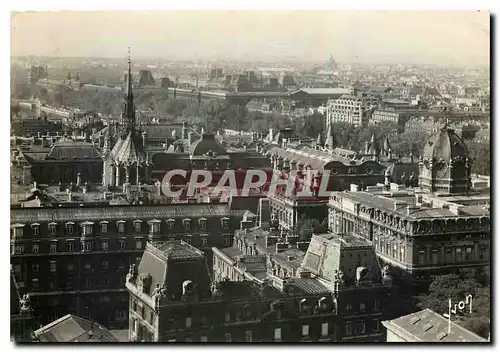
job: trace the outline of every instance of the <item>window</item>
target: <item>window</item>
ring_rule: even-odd
[[[200,231],[201,230],[206,230],[206,224],[207,220],[203,218],[204,219],[200,219],[199,222]]]
[[[148,321],[150,325],[154,325],[154,312],[152,311],[150,311],[149,317]]]
[[[379,300],[375,299],[377,300],[374,300],[374,310],[377,311],[379,310]]]
[[[328,322],[324,322],[326,323],[322,323],[321,328],[321,336],[327,336],[329,333],[329,326]]]
[[[17,226],[13,228],[13,233],[14,237],[19,238],[19,237],[23,237],[24,231],[24,227],[22,226]]]
[[[309,336],[309,325],[302,325],[302,336],[304,337]]]
[[[222,224],[222,229],[225,230],[229,230],[229,219],[227,218],[223,218],[222,220],[221,218]]]
[[[121,269],[119,270],[125,269],[126,264],[124,263],[126,262],[120,261],[118,265],[118,269]]]
[[[358,331],[360,334],[364,334],[365,332],[365,322],[366,321],[362,320],[358,322]]]
[[[84,241],[82,244],[82,250],[87,251],[91,251],[92,249],[92,242],[90,241]]]
[[[481,248],[480,246],[479,253],[479,259],[481,260],[485,260],[486,258],[486,248]]]
[[[126,241],[124,240],[119,240],[119,245],[121,250],[122,248],[122,250],[126,248]]]
[[[190,317],[186,317],[185,320],[185,327],[187,328],[191,328],[192,320],[192,318]]]
[[[102,234],[106,234],[108,231],[108,224],[107,222],[103,222],[99,225],[101,225],[101,232]]]
[[[107,276],[104,276],[103,279],[103,286],[107,287],[109,283],[109,280]],[[106,297],[109,301],[109,297],[105,296],[105,299]]]
[[[200,342],[208,342],[208,340],[206,336],[201,336],[200,338]]]
[[[248,342],[252,342],[252,331],[250,330],[246,330],[245,333],[245,340],[243,341]]]
[[[143,247],[143,243],[142,239],[136,239],[136,249],[142,249]]]
[[[20,254],[24,253],[24,245],[22,244],[16,244],[14,247],[14,254]]]
[[[206,236],[202,236],[204,237],[201,237],[201,245],[203,246],[207,246],[208,240]]]
[[[155,220],[157,221],[152,221],[150,225],[150,232],[153,234],[158,234],[160,231],[160,221]]]
[[[142,222],[140,221],[135,221],[134,224],[134,228],[136,233],[140,233],[142,230]]]
[[[274,331],[274,340],[277,341],[281,341],[282,336],[281,335],[281,328],[276,328]]]
[[[168,229],[171,231],[174,230],[175,224],[175,220],[173,219],[169,219],[167,222]]]
[[[452,251],[449,247],[447,250],[446,248],[446,262],[448,263],[452,263]]]
[[[345,334],[346,336],[350,336],[352,333],[352,325],[350,321],[347,321],[345,324]]]
[[[471,261],[472,259],[472,254],[473,252],[472,247],[466,247],[466,251],[465,258],[466,261]]]
[[[379,330],[380,332],[380,321],[378,319],[374,319],[374,331],[378,332]]]
[[[85,223],[82,228],[83,231],[83,235],[92,235],[93,231],[93,227],[92,223]]]
[[[127,318],[127,312],[122,310],[115,312],[115,320],[120,321],[125,321]]]
[[[32,248],[32,252],[35,253],[39,253],[39,243],[33,243]]]
[[[67,244],[67,250],[70,252],[74,251],[74,241],[68,241]]]
[[[84,270],[87,271],[92,271],[92,265],[90,263],[86,263],[85,265],[84,263]]]
[[[71,223],[67,223],[65,226],[66,232],[66,234],[71,235],[73,234],[73,225],[75,224]]]
[[[352,311],[352,305],[348,304],[346,306],[346,312],[348,312]]]
[[[37,273],[39,272],[39,264],[32,264],[32,272]]]
[[[56,261],[50,261],[50,272],[56,272]]]
[[[103,261],[101,264],[101,265],[102,270],[108,270],[109,267],[108,262],[109,261]]]
[[[49,233],[52,236],[56,235],[56,224],[54,223],[52,223],[48,225]]]
[[[102,241],[101,244],[101,250],[106,251],[108,250],[108,241]]]
[[[419,251],[418,260],[418,264],[425,264],[425,251]]]
[[[231,318],[230,312],[226,312],[225,315],[225,322],[229,322]]]
[[[40,233],[40,225],[38,224],[33,224],[32,226],[33,234],[34,236],[38,236]]]
[[[91,287],[92,283],[92,279],[91,276],[86,276],[85,279],[85,287],[87,288]]]
[[[433,265],[437,265],[439,261],[438,251],[439,250],[436,249],[432,250],[432,263]]]
[[[51,242],[50,245],[49,250],[52,254],[53,253],[57,252],[57,242]]]
[[[32,288],[34,289],[38,289],[39,287],[39,282],[38,278],[32,278]]]
[[[455,262],[461,262],[462,260],[462,248],[456,248],[455,251]]]
[[[68,265],[67,270],[71,272],[74,270],[74,264],[71,262],[69,262]]]
[[[189,219],[184,219],[183,222],[183,224],[185,231],[190,231],[191,227],[190,224],[191,226],[191,220]]]
[[[73,279],[71,278],[67,278],[66,283],[66,288],[69,289],[73,289]]]
[[[225,342],[231,342],[231,333],[225,333]]]
[[[225,237],[224,235],[224,243],[226,247],[229,247],[231,244],[231,236],[226,235]]]
[[[361,303],[360,306],[360,312],[365,312],[365,309],[366,307],[364,303]]]
[[[118,227],[118,233],[119,233],[123,234],[125,231],[125,223],[124,221],[120,221],[117,223]]]
[[[404,262],[406,260],[405,253],[405,249],[406,248],[402,247],[400,249],[400,261]]]

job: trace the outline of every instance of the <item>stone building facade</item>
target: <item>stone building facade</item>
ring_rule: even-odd
[[[352,232],[373,242],[380,259],[394,267],[404,275],[409,274],[415,277],[425,278],[449,270],[489,266],[491,261],[490,235],[491,231],[489,203],[491,195],[472,190],[470,180],[470,162],[465,144],[455,133],[444,126],[427,143],[420,161],[419,187],[406,187],[391,183],[388,176],[385,183],[362,191],[355,189],[346,193],[335,192],[330,199],[329,227],[332,231]]]
[[[21,294],[30,293],[33,308],[41,323],[47,323],[69,313],[86,318],[92,318],[100,323],[111,327],[124,325],[127,321],[128,300],[124,285],[129,266],[139,261],[148,240],[160,238],[184,240],[206,252],[210,261],[211,248],[232,246],[232,232],[238,227],[244,210],[231,210],[228,204],[183,204],[179,205],[124,206],[94,206],[74,208],[23,208],[11,210],[11,263]],[[99,308],[104,304],[111,309],[104,310]]]

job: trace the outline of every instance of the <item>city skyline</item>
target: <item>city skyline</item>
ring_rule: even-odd
[[[136,58],[151,57],[174,60],[197,59],[201,60],[284,61],[325,61],[331,54],[339,62],[423,64],[479,66],[489,65],[490,56],[490,14],[485,11],[302,11],[186,11],[74,12],[13,13],[11,23],[11,56],[87,57],[114,58],[126,56],[126,47],[131,46]],[[102,31],[102,23],[108,23],[106,31]]]

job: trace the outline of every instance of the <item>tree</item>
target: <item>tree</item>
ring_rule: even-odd
[[[489,331],[490,307],[490,288],[489,283],[483,286],[478,279],[487,275],[487,271],[476,270],[472,269],[465,269],[456,274],[447,274],[436,277],[429,287],[428,293],[416,297],[418,305],[421,309],[429,308],[439,314],[447,313],[449,308],[449,299],[456,303],[465,300],[468,295],[472,293],[473,299],[473,311],[472,315],[465,311],[461,311],[457,310],[458,315],[454,315],[455,322],[486,338]]]

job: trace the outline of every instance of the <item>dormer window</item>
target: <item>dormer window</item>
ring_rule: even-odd
[[[55,223],[49,223],[48,225],[49,233],[51,236],[55,236],[56,234],[57,228],[57,224]]]
[[[191,229],[191,219],[185,218],[187,219],[183,219],[183,224],[185,231],[190,231]]]
[[[206,230],[206,226],[207,220],[208,219],[203,218],[199,219],[199,224],[200,230]]]
[[[40,232],[40,224],[36,223],[35,223],[31,225],[33,231],[33,235],[35,236],[39,236]]]
[[[121,220],[123,221],[118,221],[117,223],[118,233],[123,234],[125,231],[125,221]]]
[[[221,219],[222,227],[223,230],[229,230],[229,218],[226,217]]]
[[[73,234],[74,227],[74,223],[73,222],[69,222],[65,224],[65,228],[66,234],[71,235]]]
[[[106,221],[104,221],[100,223],[101,230],[101,234],[106,234],[108,231],[108,222]]]
[[[170,231],[174,230],[175,225],[175,221],[174,219],[171,219],[167,220],[167,222],[168,230]]]
[[[134,229],[136,233],[140,233],[142,230],[142,221],[140,220],[135,220],[134,223]]]

